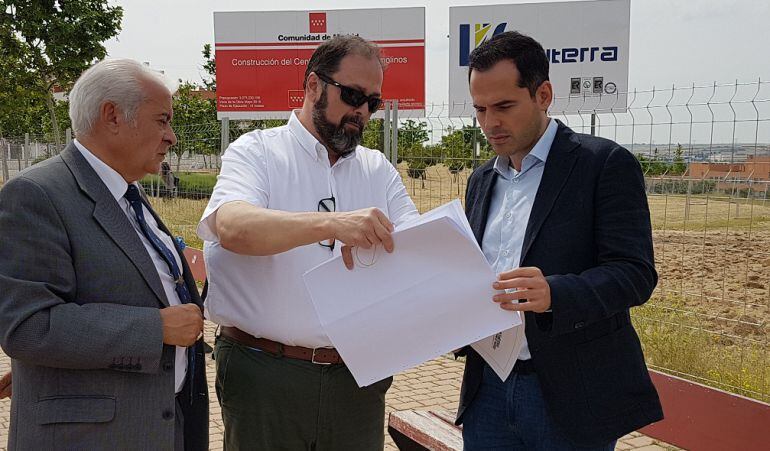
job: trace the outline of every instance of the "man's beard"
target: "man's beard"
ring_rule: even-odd
[[[327,120],[325,115],[328,104],[326,88],[325,87],[319,99],[313,106],[312,118],[313,123],[321,139],[322,143],[339,157],[344,157],[355,151],[356,147],[361,142],[362,131],[365,124],[361,117],[353,114],[349,114],[342,117],[339,124],[335,124]],[[349,131],[345,126],[348,122],[359,126],[355,131]]]

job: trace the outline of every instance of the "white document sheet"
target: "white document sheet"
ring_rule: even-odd
[[[431,359],[520,324],[520,317],[501,309],[491,299],[495,292],[491,287],[495,275],[476,242],[458,200],[445,205],[396,230],[393,235],[396,250],[390,255],[380,248],[372,252],[361,251],[355,256],[356,266],[352,272],[346,269],[340,257],[335,257],[304,274],[304,280],[322,326],[349,368],[359,386],[366,386]]]
[[[498,333],[472,344],[473,349],[480,354],[487,363],[495,372],[502,381],[505,381],[510,374],[521,351],[523,345],[525,329],[524,324],[524,315],[520,312],[507,312],[517,316],[521,324],[513,328]]]

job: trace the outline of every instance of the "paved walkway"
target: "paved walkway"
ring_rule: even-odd
[[[457,405],[463,364],[448,357],[439,357],[418,367],[395,376],[393,384],[386,397],[386,411],[414,409],[426,410],[439,409],[455,410]],[[223,428],[220,409],[213,389],[215,372],[214,362],[209,357],[207,359],[207,374],[210,388],[211,404],[210,439],[210,450],[222,450]],[[656,451],[677,449],[637,433],[622,438],[618,443],[616,450]],[[10,409],[10,399],[0,400],[0,451],[5,451],[7,445]],[[0,375],[10,370],[10,359],[0,352]],[[206,323],[206,340],[212,345],[215,327],[212,323]],[[386,450],[393,451],[397,449],[386,432]]]

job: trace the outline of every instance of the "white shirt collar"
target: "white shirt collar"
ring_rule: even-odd
[[[118,201],[123,198],[128,188],[128,184],[124,178],[116,171],[97,157],[76,139],[73,142],[78,149],[106,186],[115,199]]]

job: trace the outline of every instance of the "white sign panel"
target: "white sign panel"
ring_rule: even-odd
[[[473,112],[468,86],[468,55],[481,43],[502,32],[515,31],[531,36],[544,46],[550,65],[550,79],[554,87],[555,99],[550,111],[559,113],[626,111],[627,105],[629,50],[630,0],[600,0],[594,1],[516,4],[450,8],[450,61],[449,98],[452,116],[471,116]]]
[[[293,109],[300,108],[304,101],[303,81],[308,61],[316,48],[322,43],[338,35],[353,34],[374,42],[380,47],[382,59],[386,65],[381,96],[386,100],[398,100],[402,117],[420,116],[424,115],[425,86],[425,8],[409,8],[251,12],[214,12],[214,19],[218,118],[245,119],[286,118]]]

